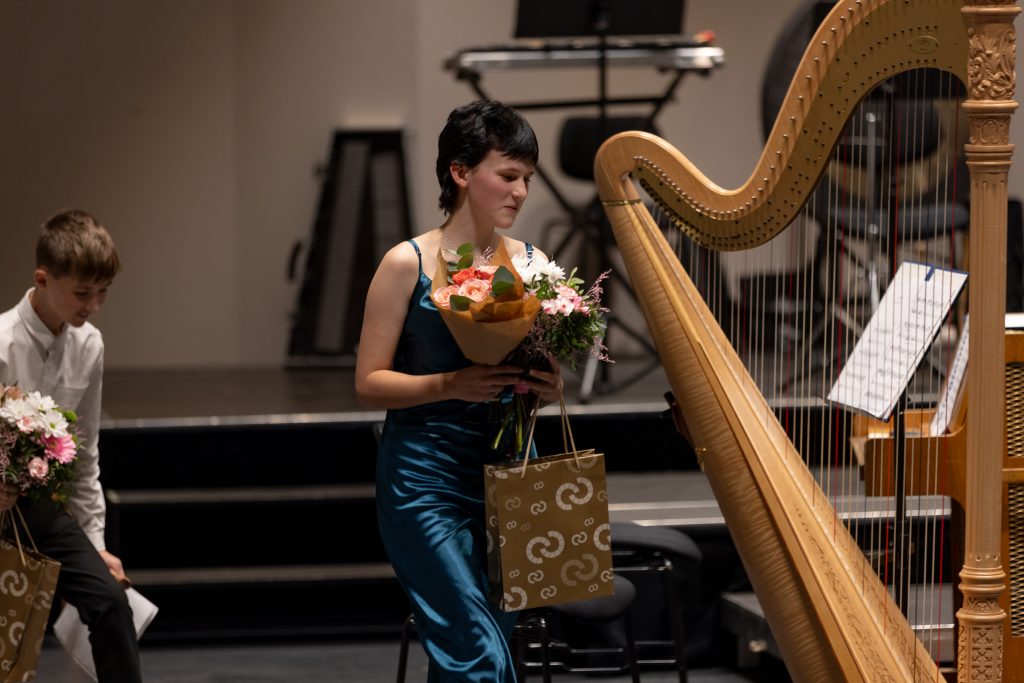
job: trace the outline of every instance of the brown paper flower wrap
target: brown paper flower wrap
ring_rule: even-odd
[[[497,297],[490,295],[481,301],[471,303],[466,310],[457,311],[438,303],[436,297],[433,301],[463,354],[474,363],[492,365],[501,363],[508,355],[528,334],[541,307],[540,301],[534,296],[524,297],[525,290],[521,278],[512,263],[501,239],[491,262],[491,266],[503,266],[509,270],[514,280],[513,288]],[[448,265],[440,249],[437,256],[438,265],[434,275],[432,296],[448,285]]]

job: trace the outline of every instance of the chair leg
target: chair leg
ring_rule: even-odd
[[[685,656],[685,631],[681,606],[678,597],[678,592],[675,583],[672,563],[666,558],[662,572],[665,579],[670,614],[669,618],[678,673],[680,683],[688,683],[688,679]]]
[[[549,647],[550,643],[549,633],[547,623],[545,617],[541,616],[539,619],[539,623],[541,642],[542,664],[542,669],[543,683],[551,683],[550,651]]]
[[[526,669],[525,660],[527,648],[525,642],[526,635],[514,635],[512,639],[512,650],[516,680],[519,683],[523,683],[526,679],[528,674]]]
[[[414,625],[414,617],[411,613],[406,619],[403,625],[401,632],[400,650],[399,654],[397,678],[397,683],[405,683],[409,643],[412,628]]]
[[[639,670],[636,651],[632,621],[628,610],[623,616],[623,622],[625,630],[627,656],[632,679],[632,683],[640,683]]]

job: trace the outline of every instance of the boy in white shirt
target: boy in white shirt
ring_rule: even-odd
[[[128,583],[120,560],[106,550],[104,541],[105,501],[99,479],[98,444],[103,368],[103,343],[100,331],[86,320],[103,305],[108,289],[121,266],[110,234],[91,215],[76,209],[56,214],[43,225],[37,244],[33,286],[15,307],[0,315],[0,385],[15,385],[24,392],[39,391],[78,415],[79,446],[73,493],[66,508],[18,497],[16,488],[0,484],[0,510],[7,510],[17,503],[40,552],[62,563],[56,596],[77,607],[84,623],[88,625],[99,683],[141,683],[137,640],[123,584]]]

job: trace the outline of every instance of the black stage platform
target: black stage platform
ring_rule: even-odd
[[[326,641],[316,658],[355,657],[364,649],[347,645],[372,639],[386,664],[349,662],[340,666],[367,666],[366,677],[321,680],[388,680],[397,646],[394,639],[408,610],[377,537],[372,488],[376,445],[373,427],[384,419],[384,411],[363,410],[354,400],[353,370],[344,368],[108,371],[105,377],[101,449],[104,486],[108,497],[108,544],[122,559],[136,586],[162,609],[142,642],[150,663],[162,671],[174,670],[175,653],[201,660],[205,648],[222,661],[264,643],[284,656]],[[704,586],[709,596],[744,586],[745,580],[713,496],[689,448],[665,413],[668,384],[660,367],[622,390],[593,392],[581,401],[579,374],[566,372],[566,398],[578,446],[598,448],[606,453],[611,519],[684,528],[701,546],[712,582]],[[548,406],[539,420],[537,440],[542,452],[561,450],[556,407]],[[692,646],[707,652],[714,635],[715,606],[688,637]],[[649,360],[619,362],[605,377],[626,377]],[[706,681],[743,680],[705,660]],[[173,680],[236,680],[226,672],[218,677]],[[657,670],[645,674],[644,680],[663,680]],[[59,666],[60,652],[49,655]],[[243,671],[227,662],[227,671]]]

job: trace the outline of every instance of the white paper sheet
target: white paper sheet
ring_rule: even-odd
[[[81,620],[76,607],[66,604],[54,625],[54,632],[58,640],[72,658],[94,681],[98,680],[93,659],[88,628]],[[158,608],[133,588],[129,587],[126,592],[132,612],[137,638],[141,636],[157,614]]]
[[[856,409],[883,421],[889,418],[898,400],[935,337],[942,322],[966,281],[967,273],[918,263],[903,262],[827,397],[829,401]]]

